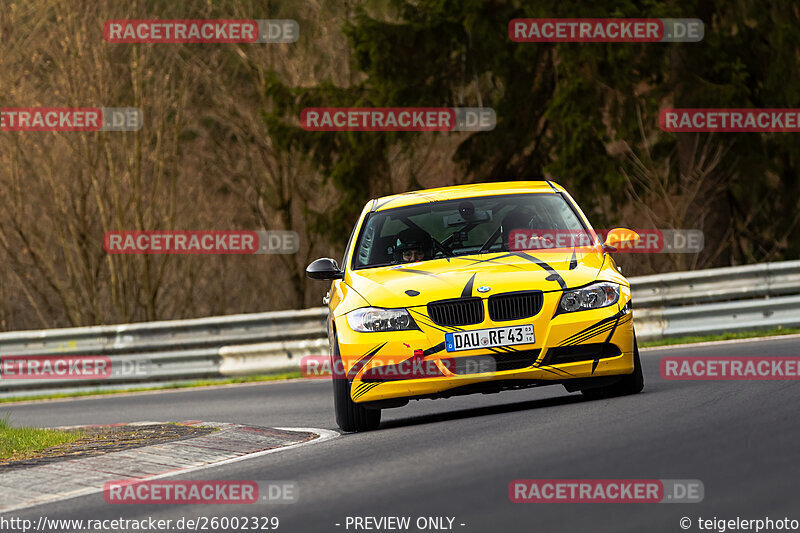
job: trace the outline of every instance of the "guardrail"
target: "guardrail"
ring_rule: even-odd
[[[0,333],[0,355],[28,356],[63,355],[110,356],[111,374],[102,380],[14,379],[0,379],[0,397],[66,392],[94,387],[118,388],[137,383],[170,382],[269,372],[299,366],[300,358],[311,353],[329,353],[326,335],[327,308],[322,307],[295,311],[284,311],[172,321]]]
[[[639,308],[663,307],[750,298],[772,297],[790,294],[800,294],[800,261],[785,261],[741,266],[720,268],[635,277],[630,278],[632,286],[634,303]]]
[[[326,328],[327,307],[310,309],[132,324],[0,333],[0,355],[82,355],[109,356],[112,366],[110,377],[101,381],[0,379],[0,397],[27,395],[91,388],[125,387],[135,383],[171,382],[185,380],[266,373],[297,367],[302,356],[329,353]],[[637,336],[641,340],[768,328],[800,326],[800,261],[787,261],[631,278]]]
[[[637,338],[644,340],[783,327],[800,327],[800,302],[796,295],[800,295],[800,261],[787,261],[636,277],[630,278]]]

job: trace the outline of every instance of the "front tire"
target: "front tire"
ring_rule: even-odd
[[[380,425],[381,409],[368,409],[352,401],[350,394],[351,385],[343,369],[337,340],[335,336],[332,344],[333,376],[334,409],[337,424],[345,432],[361,432],[375,429]]]
[[[586,389],[581,391],[584,396],[590,400],[601,399],[640,393],[644,387],[644,380],[637,342],[634,335],[634,369],[633,373],[624,376],[617,382],[610,386]]]

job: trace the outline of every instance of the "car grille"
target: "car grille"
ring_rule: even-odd
[[[513,293],[500,294],[489,297],[488,302],[489,316],[494,321],[504,321],[515,320],[532,317],[539,313],[543,304],[543,296],[541,291],[522,291]]]
[[[481,298],[462,298],[432,302],[428,304],[428,315],[436,324],[446,326],[461,326],[481,323],[484,318],[484,314],[482,302]]]

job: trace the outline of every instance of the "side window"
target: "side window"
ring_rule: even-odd
[[[364,222],[360,236],[358,240],[356,252],[354,256],[353,263],[356,268],[368,265],[375,263],[376,249],[380,244],[379,234],[386,221],[386,215],[368,215],[368,217]]]
[[[566,199],[558,195],[544,196],[540,200],[542,204],[543,211],[548,221],[548,227],[557,230],[565,230],[578,231],[583,230],[582,224],[570,207]]]
[[[556,203],[562,224],[565,229],[580,231],[585,229],[581,220],[571,207],[569,202],[565,197],[560,197],[562,200]]]
[[[358,246],[354,259],[356,266],[362,266],[369,263],[369,257],[374,240],[376,217],[371,217],[365,220]]]

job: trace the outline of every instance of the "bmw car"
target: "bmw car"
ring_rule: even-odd
[[[554,384],[593,399],[640,393],[644,384],[633,324],[630,286],[609,253],[639,238],[635,232],[621,228],[610,230],[602,243],[584,214],[566,190],[553,181],[516,181],[503,183],[477,184],[423,190],[371,200],[364,208],[351,235],[341,264],[330,258],[317,259],[306,268],[311,279],[330,280],[328,332],[331,348],[335,413],[338,425],[345,431],[363,431],[378,428],[382,409],[400,407],[412,399],[431,399]]]

